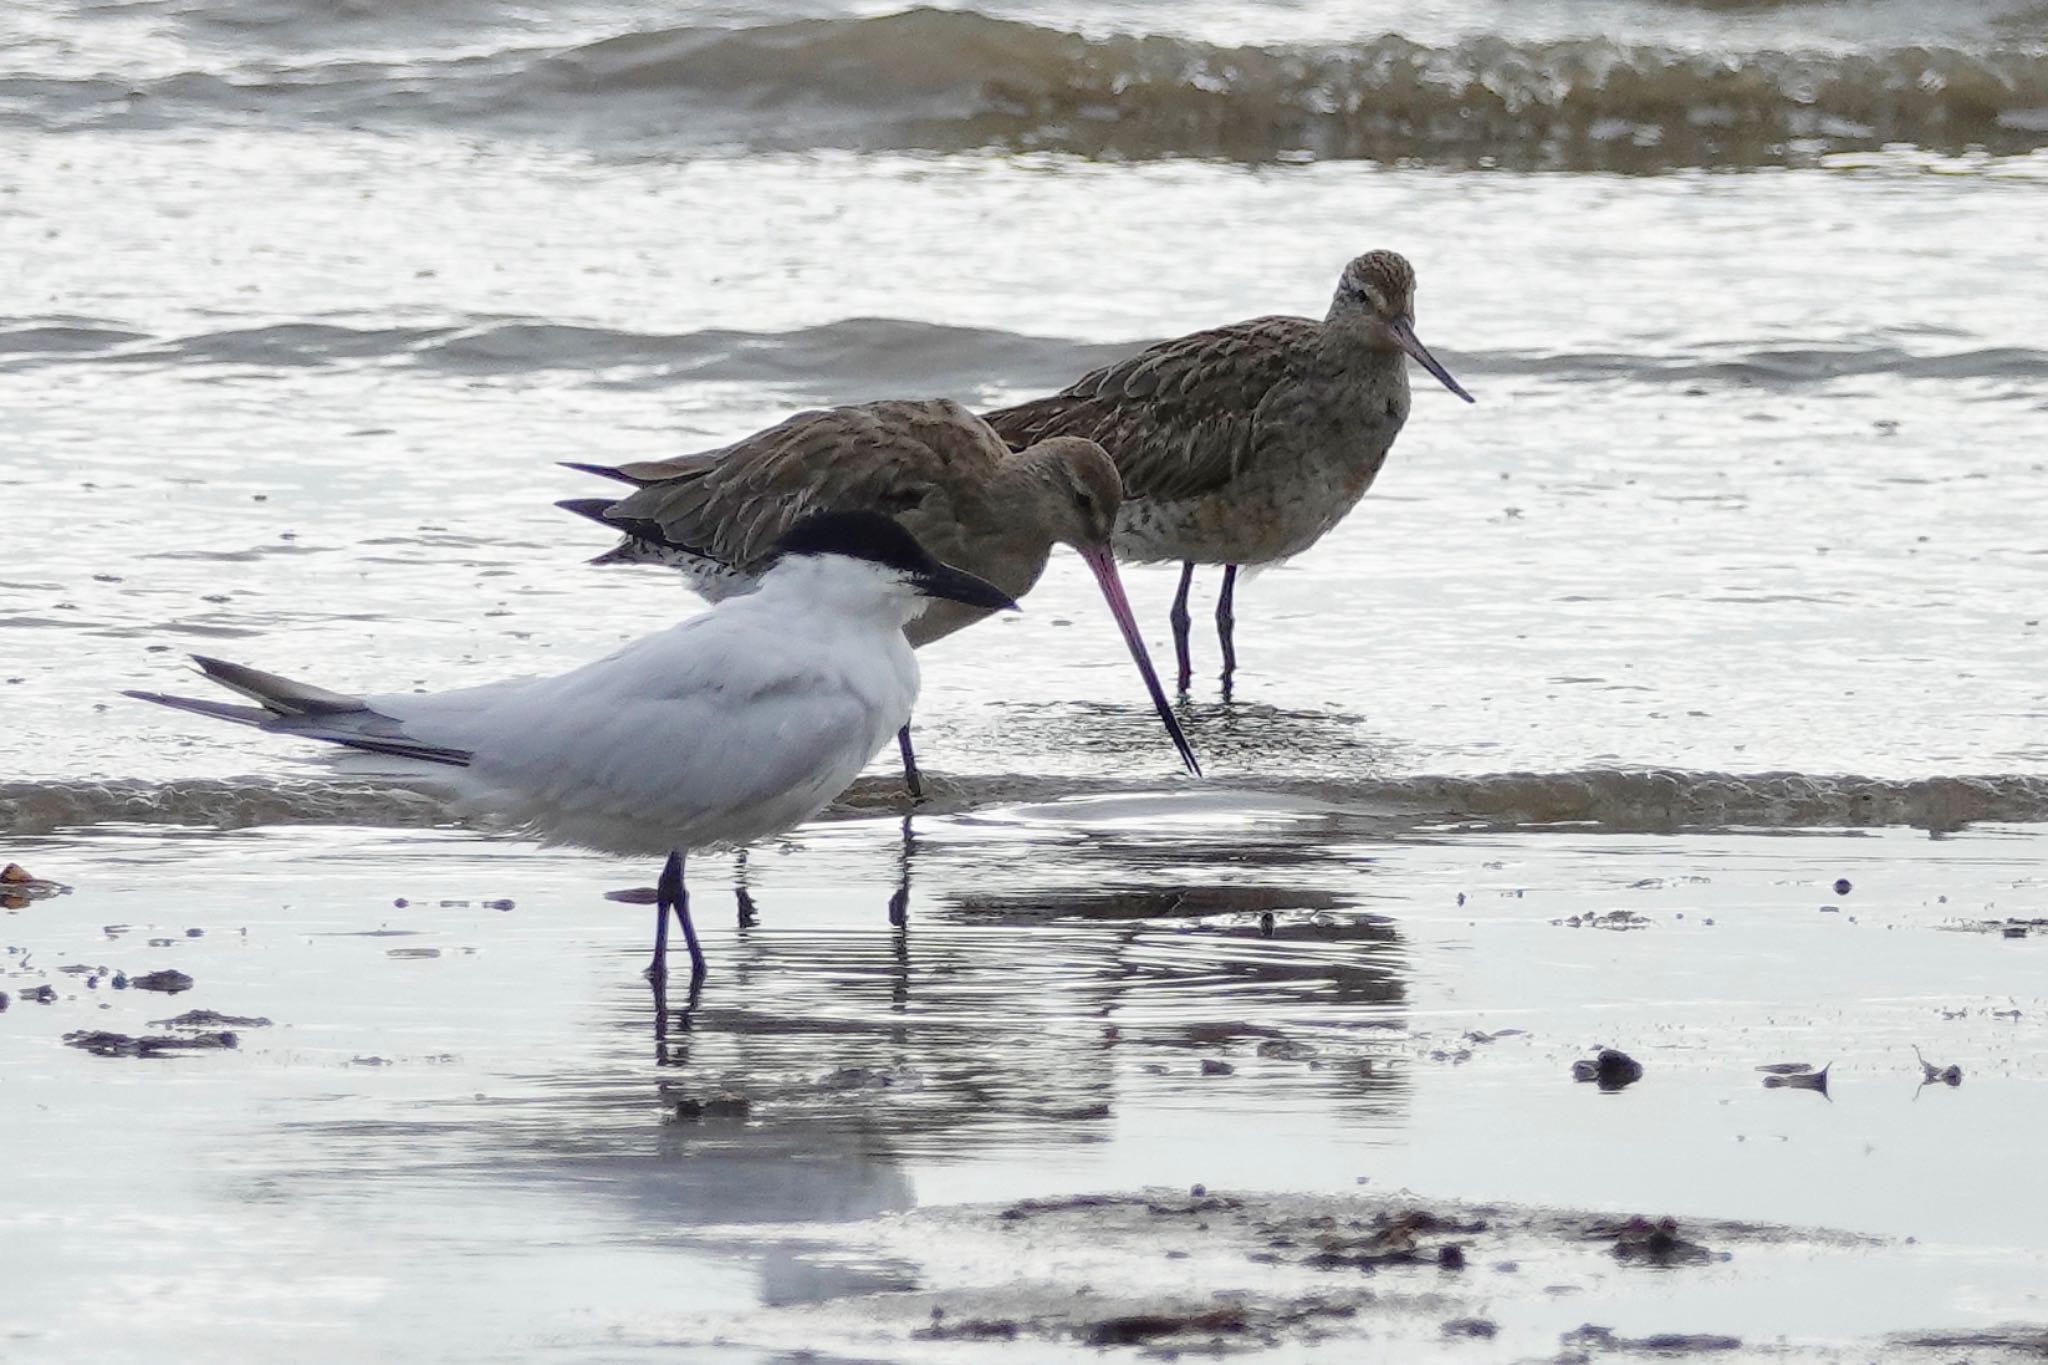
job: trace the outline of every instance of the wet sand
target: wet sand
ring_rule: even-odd
[[[415,1358],[635,1357],[669,1346],[696,1360],[1094,1358],[1098,1351],[1277,1351],[1276,1358],[1355,1359],[1362,1342],[1413,1359],[1627,1358],[1644,1352],[1993,1360],[2039,1352],[2048,1239],[2034,1138],[2048,1105],[2039,830],[2026,827],[1632,834],[1566,829],[1402,828],[1298,797],[1187,792],[1076,799],[942,816],[829,822],[751,857],[743,930],[730,860],[702,859],[692,889],[714,974],[658,1047],[643,981],[648,908],[604,899],[650,870],[448,830],[100,828],[17,840],[5,857],[70,888],[6,911],[0,1066],[16,1173],[0,1216],[4,1338],[40,1359],[206,1359],[321,1340],[333,1359],[401,1348]],[[65,1037],[91,1031],[137,1039],[233,1034],[232,1048],[88,1051]],[[1638,1060],[1643,1078],[1617,1091],[1572,1081],[1572,1064],[1607,1046]],[[1825,1094],[1757,1067],[1828,1067]],[[133,985],[166,970],[191,977],[174,995]],[[1915,1049],[1961,1081],[1926,1083]],[[906,925],[889,924],[889,902],[907,884]]]

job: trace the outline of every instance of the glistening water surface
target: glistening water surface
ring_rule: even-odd
[[[1096,1356],[1085,1333],[927,1337],[928,1311],[1020,1314],[1041,1295],[1244,1292],[1294,1304],[1370,1291],[1332,1338],[1274,1328],[1279,1356],[1544,1357],[1575,1328],[1738,1334],[1748,1348],[1912,1357],[1903,1334],[2038,1323],[2048,1205],[2032,1175],[2043,1088],[2044,595],[2048,38],[2038,4],[1016,4],[898,13],[871,4],[499,6],[32,0],[0,22],[0,803],[0,853],[71,893],[6,893],[0,1025],[0,1341],[43,1359],[211,1359],[250,1351],[443,1358]],[[1186,722],[1211,777],[1183,780],[1085,572],[1062,551],[1024,610],[930,649],[917,732],[938,798],[904,829],[886,757],[830,819],[752,856],[743,929],[729,856],[691,866],[714,975],[659,1057],[640,971],[651,910],[603,899],[654,869],[455,830],[415,796],[325,785],[302,749],[123,702],[122,687],[186,690],[193,649],[346,688],[437,687],[568,665],[700,607],[657,572],[587,567],[604,538],[550,503],[598,491],[555,460],[621,461],[716,445],[810,404],[942,393],[987,406],[1045,391],[1145,341],[1264,312],[1320,313],[1345,259],[1372,246],[1402,250],[1420,275],[1418,332],[1481,401],[1467,408],[1418,375],[1413,415],[1366,502],[1313,551],[1239,585],[1237,696],[1222,704],[1203,576]],[[1331,1201],[1383,1192],[1677,1218],[1732,1259],[1663,1273],[1537,1237],[1452,1274],[1348,1276],[1116,1234],[1012,1240],[984,1204],[1193,1183]],[[67,1032],[167,1036],[190,1007],[243,1017],[237,1049],[161,1058],[88,1055]],[[1646,1076],[1611,1095],[1567,1077],[1599,1045],[1627,1048]],[[1173,570],[1125,570],[1157,658]],[[1762,1084],[1770,1063],[1832,1064],[1829,1092]],[[175,999],[113,984],[164,967],[195,978]],[[1439,1334],[1453,1314],[1492,1321],[1494,1337]],[[1924,1087],[1915,1048],[1963,1081]]]
[[[1220,772],[1281,779],[1629,764],[1911,777],[2034,772],[2042,757],[2040,454],[2029,441],[2048,368],[2020,258],[2041,242],[2039,180],[1885,167],[1730,178],[1461,177],[1332,166],[1253,172],[1193,164],[1111,172],[1083,165],[828,158],[615,166],[360,139],[231,138],[233,153],[153,139],[139,175],[129,139],[27,144],[7,247],[68,315],[16,328],[1,385],[18,434],[10,460],[19,527],[0,605],[17,654],[5,756],[21,776],[229,774],[288,760],[166,719],[94,710],[119,685],[168,683],[192,646],[347,685],[461,682],[583,656],[695,607],[658,573],[582,567],[605,540],[549,504],[591,488],[552,459],[622,460],[711,443],[804,404],[940,389],[991,402],[1058,381],[1130,340],[1275,307],[1318,310],[1351,246],[1391,240],[1417,256],[1422,331],[1482,398],[1469,409],[1429,385],[1370,502],[1309,556],[1251,579],[1239,600],[1246,675],[1228,717],[1198,688],[1190,719]],[[931,651],[921,725],[942,771],[1164,774],[1169,755],[1122,724],[1072,724],[1074,705],[1142,699],[1085,574],[1063,554],[1025,612]],[[1962,215],[1993,248],[1931,256],[1918,237]],[[1161,648],[1171,573],[1135,570],[1134,593]],[[1238,742],[1264,708],[1310,717]]]
[[[901,1359],[914,1341],[861,1322],[865,1298],[1060,1272],[942,1229],[891,1237],[886,1219],[953,1204],[1148,1186],[1413,1193],[1731,1218],[1879,1235],[1869,1244],[1743,1248],[1725,1265],[1686,1271],[1477,1266],[1468,1277],[1502,1331],[1476,1358],[1521,1358],[1587,1320],[1630,1332],[1730,1331],[1800,1342],[2039,1318],[2043,1262],[2030,1145],[2044,1090],[2040,937],[1975,931],[2037,895],[2044,871],[2031,833],[1630,836],[1585,832],[1399,837],[1299,800],[1197,807],[1162,796],[992,808],[975,818],[839,823],[755,856],[745,874],[753,925],[739,928],[729,859],[699,865],[693,902],[717,971],[657,1061],[641,965],[646,911],[597,899],[606,862],[444,833],[248,832],[175,838],[135,827],[28,843],[23,856],[60,861],[82,886],[15,914],[8,935],[10,1144],[24,1179],[8,1202],[9,1332],[39,1355],[195,1359],[320,1334],[328,1359],[388,1350],[460,1359],[676,1344],[746,1360],[823,1339]],[[54,1045],[74,1028],[150,1034],[188,1007],[271,1021],[240,1029],[240,1050],[156,1060],[106,1059]],[[1648,1074],[1618,1094],[1568,1081],[1569,1063],[1599,1044],[1626,1047]],[[1765,1088],[1757,1065],[1831,1064],[1829,1093]],[[1150,1255],[1121,1274],[1237,1284],[1249,1267],[1189,1270]],[[111,983],[165,966],[198,982],[174,999]],[[1914,1051],[1967,1062],[1964,1084],[1922,1086]],[[891,926],[887,902],[904,886],[907,924]]]

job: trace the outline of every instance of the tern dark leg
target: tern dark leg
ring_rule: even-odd
[[[685,936],[692,962],[687,1004],[678,1017],[679,1026],[687,1032],[690,1014],[695,1010],[706,973],[705,961],[689,913],[683,879],[683,858],[679,851],[671,851],[658,880],[656,892],[657,918],[654,956],[647,973],[652,984],[655,1017],[654,1024],[658,1065],[683,1065],[687,1060],[687,1042],[672,1055],[667,1044],[670,1020],[667,990],[667,920],[672,907]]]
[[[913,800],[923,800],[923,793],[919,773],[914,755],[908,726],[906,725],[899,730],[897,737],[905,774],[907,788]]]
[[[1170,616],[1175,641],[1177,665],[1177,690],[1184,695],[1188,692],[1191,681],[1191,665],[1189,648],[1190,618],[1187,605],[1195,567],[1194,562],[1186,560]]]
[[[1233,564],[1225,567],[1223,583],[1215,614],[1223,661],[1223,669],[1221,677],[1223,700],[1228,701],[1231,695],[1233,677],[1236,665],[1234,649],[1234,613],[1233,609],[1234,587],[1238,566]]]
[[[683,881],[683,861],[679,852],[672,852],[666,865],[659,888],[667,891],[677,920],[683,930],[691,961],[693,983],[702,981],[708,971],[697,933],[689,913],[687,892]]]
[[[706,965],[697,934],[689,914],[686,891],[684,887],[682,854],[671,851],[657,884],[657,925],[654,957],[647,974],[658,983],[666,982],[667,920],[671,907],[684,934],[691,959],[693,983],[700,982],[706,974]]]

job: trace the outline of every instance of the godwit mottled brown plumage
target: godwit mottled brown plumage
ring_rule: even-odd
[[[1408,415],[1410,399],[1406,362],[1411,356],[1460,399],[1474,401],[1418,340],[1413,330],[1414,272],[1404,257],[1381,249],[1356,257],[1344,270],[1325,319],[1267,316],[1166,341],[1085,376],[1056,395],[989,414],[987,419],[1011,446],[1022,446],[1060,436],[1082,436],[1102,444],[1115,462],[1127,493],[1113,539],[1118,556],[1133,561],[1181,560],[1184,566],[1172,614],[1180,689],[1190,685],[1187,598],[1196,564],[1223,564],[1226,570],[1217,610],[1226,699],[1234,670],[1233,599],[1237,567],[1280,561],[1307,549],[1347,514],[1372,484]]]
[[[728,446],[673,459],[611,467],[575,465],[637,486],[621,500],[573,500],[560,504],[620,532],[627,539],[600,561],[663,563],[683,570],[695,589],[713,601],[749,591],[785,530],[810,513],[875,510],[895,518],[938,558],[979,575],[1019,598],[1037,583],[1055,543],[1071,544],[1093,571],[1172,740],[1192,773],[1200,768],[1153,671],[1116,572],[1111,541],[1124,491],[1114,465],[1094,441],[1056,437],[1014,452],[983,420],[955,402],[891,400],[802,413]],[[937,603],[905,628],[911,644],[920,647],[985,617],[987,612],[949,602]],[[911,792],[921,793],[907,726],[898,737]]]

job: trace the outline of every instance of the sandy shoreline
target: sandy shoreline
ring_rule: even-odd
[[[1787,1313],[1788,1301],[1836,1299],[1883,1284],[1942,1276],[1944,1252],[1860,1236],[1737,1222],[1660,1220],[1500,1205],[1466,1205],[1400,1195],[1306,1196],[1213,1191],[1201,1187],[939,1208],[849,1227],[836,1247],[812,1249],[806,1276],[785,1265],[780,1304],[706,1321],[673,1315],[634,1336],[641,1343],[793,1353],[824,1340],[848,1357],[910,1360],[1079,1358],[1120,1346],[1156,1359],[1269,1353],[1283,1359],[1422,1359],[1579,1361],[1614,1358],[1974,1360],[2038,1359],[2048,1333],[2025,1325],[1947,1332],[1893,1331],[1830,1339],[1829,1312]],[[879,1286],[845,1270],[849,1256],[902,1266],[899,1283]],[[1759,1331],[1659,1330],[1660,1316],[1695,1323],[1715,1317]]]

